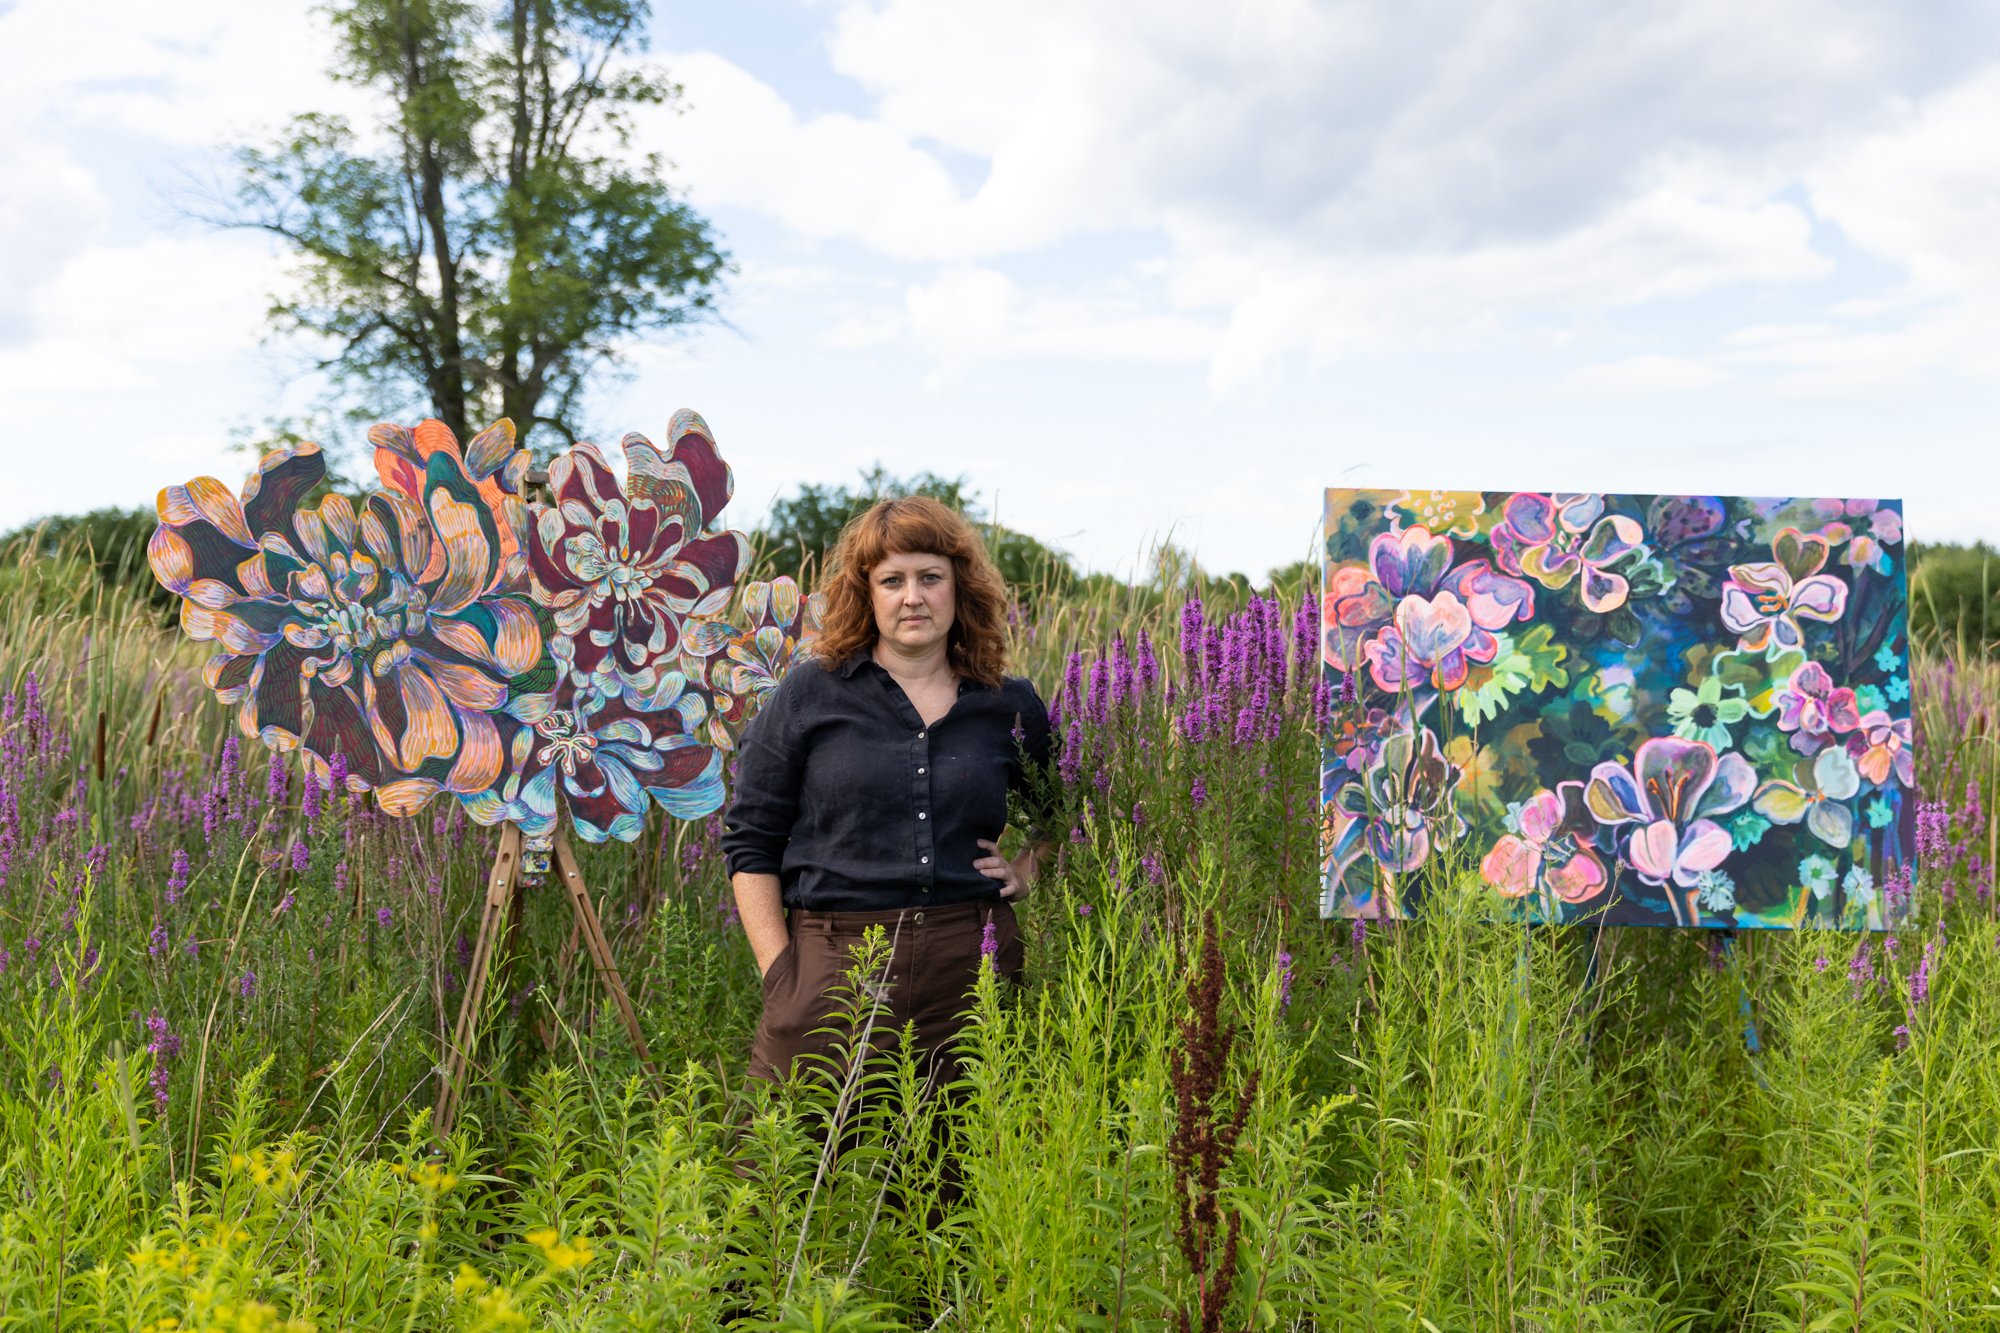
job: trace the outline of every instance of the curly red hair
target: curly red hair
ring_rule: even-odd
[[[819,586],[826,599],[814,655],[830,670],[860,651],[872,649],[878,638],[868,577],[874,566],[890,555],[931,554],[951,559],[957,606],[947,640],[948,660],[958,675],[997,689],[1007,666],[1005,619],[1011,596],[978,531],[963,515],[928,497],[915,496],[880,501],[844,526]]]

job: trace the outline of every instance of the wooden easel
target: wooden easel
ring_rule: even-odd
[[[514,934],[520,922],[523,890],[532,880],[523,874],[523,836],[518,824],[505,824],[489,881],[479,932],[456,1024],[444,1065],[433,1124],[440,1137],[448,1134],[463,1103],[467,1073],[476,1044],[486,987],[503,934]],[[564,962],[578,938],[588,951],[598,975],[617,1004],[635,1050],[649,1075],[657,1082],[659,1077],[644,1039],[633,1004],[624,985],[564,829],[559,827],[554,836],[553,859],[575,919],[571,945],[564,948]]]

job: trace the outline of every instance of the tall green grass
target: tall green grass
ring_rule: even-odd
[[[467,1112],[443,1142],[427,1117],[492,835],[434,811],[397,823],[338,808],[305,827],[295,772],[273,803],[261,753],[244,753],[241,807],[206,841],[176,792],[209,784],[222,761],[227,718],[190,676],[192,654],[129,600],[63,572],[60,551],[9,567],[35,593],[0,610],[0,682],[17,695],[9,735],[26,735],[20,696],[32,670],[50,718],[8,796],[20,809],[0,924],[0,1328],[232,1328],[1414,1329],[1975,1329],[2000,1323],[2000,933],[1994,921],[1993,667],[1953,656],[1919,671],[1922,777],[1951,843],[1920,880],[1920,925],[1896,940],[1820,933],[1719,940],[1676,932],[1497,926],[1483,920],[1463,862],[1444,858],[1423,922],[1388,926],[1318,920],[1314,830],[1316,745],[1301,694],[1276,739],[1182,747],[1151,696],[1092,732],[1059,861],[1026,905],[1027,984],[981,983],[961,1079],[942,1090],[876,1021],[866,987],[883,947],[864,948],[834,1024],[868,1059],[779,1091],[743,1078],[757,979],[730,912],[712,827],[675,826],[585,860],[667,1086],[651,1086],[587,975],[556,968],[569,920],[555,894],[532,894],[493,1001]],[[1053,695],[1072,651],[1147,634],[1173,673],[1180,607],[1163,586],[1055,608],[1019,629],[1027,670]],[[189,853],[189,883],[166,902],[176,851]]]

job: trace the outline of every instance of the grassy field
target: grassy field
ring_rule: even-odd
[[[199,653],[73,558],[10,554],[0,574],[0,1328],[241,1329],[493,1328],[1020,1329],[2000,1329],[2000,931],[1994,897],[2000,671],[1954,655],[1919,663],[1920,780],[1942,825],[1917,883],[1920,925],[1898,937],[1747,935],[1730,948],[1691,933],[1493,926],[1470,867],[1446,859],[1422,924],[1383,928],[1317,919],[1315,700],[1301,673],[1291,604],[1211,597],[1206,622],[1164,584],[1055,605],[1017,628],[1017,662],[1084,727],[1062,764],[1074,825],[1024,914],[1031,975],[1017,992],[981,989],[966,1078],[948,1100],[920,1096],[911,1062],[889,1054],[840,1084],[806,1082],[775,1097],[742,1077],[758,981],[730,906],[714,823],[656,823],[638,846],[585,850],[584,863],[664,1079],[648,1081],[589,976],[557,967],[569,919],[556,893],[534,892],[492,997],[467,1112],[442,1144],[428,1124],[442,1045],[459,1002],[494,837],[439,801],[405,822],[314,790],[256,745],[240,745],[197,675]],[[1176,735],[1167,690],[1191,690],[1182,644],[1217,628],[1243,646],[1242,675],[1216,683],[1234,721],[1197,743]],[[871,1016],[858,986],[835,1023],[858,1035]],[[941,1192],[941,1143],[960,1165],[963,1193]]]

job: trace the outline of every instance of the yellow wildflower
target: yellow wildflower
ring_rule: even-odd
[[[461,1299],[469,1295],[479,1295],[487,1290],[487,1283],[469,1264],[461,1263],[452,1283],[453,1294]]]

